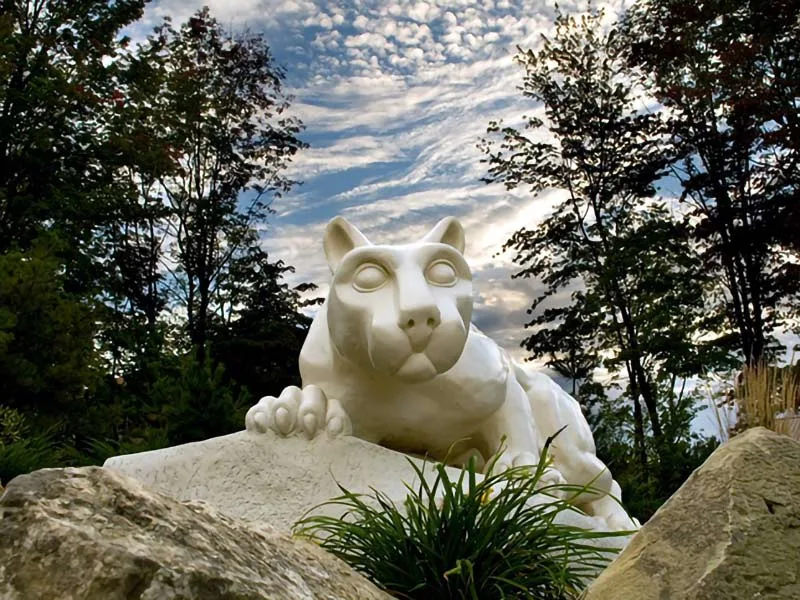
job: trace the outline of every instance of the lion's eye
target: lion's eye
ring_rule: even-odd
[[[368,292],[373,291],[381,287],[388,279],[388,275],[384,269],[377,265],[372,264],[368,264],[362,266],[355,274],[353,278],[353,284],[356,289],[363,292]]]
[[[429,282],[441,286],[451,286],[455,284],[457,280],[457,276],[455,268],[449,261],[443,260],[438,260],[429,266],[427,270],[426,277]]]

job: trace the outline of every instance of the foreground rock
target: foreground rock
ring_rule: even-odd
[[[585,600],[797,600],[800,596],[800,442],[758,427],[742,433],[718,449],[642,528],[619,557],[591,586]]]
[[[174,599],[188,600],[329,599],[380,599],[389,597],[339,560],[310,543],[292,539],[269,528],[233,519],[197,503],[182,503],[148,490],[132,479],[103,468],[92,467],[77,469],[46,469],[13,479],[0,500],[0,599],[5,600],[59,600]]]

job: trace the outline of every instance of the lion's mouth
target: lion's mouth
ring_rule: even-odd
[[[408,381],[417,382],[426,381],[435,377],[438,373],[435,367],[425,353],[421,352],[414,352],[407,358],[396,372],[395,375],[400,378]]]

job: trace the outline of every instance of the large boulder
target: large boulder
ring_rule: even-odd
[[[144,488],[139,482],[105,468],[46,469],[12,479],[0,500],[0,597],[4,600],[102,600],[131,599],[150,600],[173,599],[190,600],[327,599],[376,599],[390,598],[341,561],[311,543],[294,539],[267,526],[233,519],[199,503],[182,503]]]
[[[604,571],[589,589],[585,600],[797,600],[800,596],[800,442],[761,428],[755,428],[738,435],[715,451],[707,460],[642,528],[610,567]]]
[[[352,491],[367,494],[372,486],[399,503],[409,493],[403,482],[416,486],[418,481],[409,459],[404,455],[350,436],[333,438],[321,434],[311,440],[300,437],[281,438],[270,432],[262,434],[242,431],[237,433],[151,451],[109,458],[104,466],[135,478],[150,488],[180,500],[200,500],[230,516],[256,522],[265,522],[284,532],[290,533],[294,524],[312,508],[341,494],[339,484]],[[334,507],[328,507],[327,515],[338,516]]]
[[[435,468],[422,460],[349,436],[331,438],[322,434],[309,441],[302,437],[279,437],[270,432],[260,434],[244,431],[198,442],[143,453],[113,457],[107,460],[104,466],[134,477],[153,489],[181,500],[201,500],[231,516],[257,522],[266,522],[288,533],[297,521],[318,505],[342,494],[339,485],[353,492],[369,494],[376,490],[400,506],[409,493],[408,486],[416,490],[420,482],[413,465],[421,469],[430,483],[436,475]],[[608,531],[605,519],[565,510],[557,516],[557,522],[598,531]],[[595,544],[620,548],[628,541],[628,536],[598,539]],[[342,505],[330,505],[314,512],[336,517],[346,510]],[[460,470],[448,467],[451,480],[458,480]]]

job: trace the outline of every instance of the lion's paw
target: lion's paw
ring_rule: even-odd
[[[321,389],[314,385],[309,385],[301,389],[295,386],[286,387],[279,397],[265,396],[247,412],[245,422],[247,430],[260,433],[270,430],[281,436],[303,435],[310,439],[323,431],[332,437],[352,434],[351,421],[337,400],[327,397]]]
[[[630,516],[622,510],[620,512],[610,515],[606,519],[609,531],[634,531],[640,529],[641,525],[638,519]]]
[[[494,472],[502,472],[510,469],[514,467],[520,467],[524,466],[536,468],[538,461],[536,455],[530,452],[513,452],[506,449],[500,456],[494,465]]]
[[[640,522],[635,518],[629,515],[618,501],[609,495],[604,496],[587,504],[582,508],[590,514],[603,520],[605,524],[605,529],[609,531],[631,531],[638,530],[641,526]]]
[[[532,471],[535,471],[539,462],[539,458],[533,453],[524,451],[515,453],[506,451],[499,458],[494,467],[494,472],[502,472],[511,468],[525,466],[530,467]],[[536,486],[537,489],[548,488],[551,486],[557,486],[546,490],[546,493],[562,499],[566,498],[568,495],[567,491],[557,487],[567,485],[567,482],[560,471],[552,467],[547,467],[544,470]]]
[[[559,486],[563,486],[568,484],[561,472],[554,468],[546,468],[540,480],[542,486],[548,486],[552,485]]]

